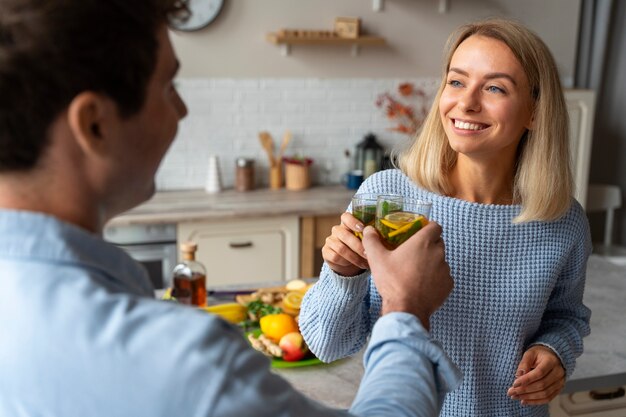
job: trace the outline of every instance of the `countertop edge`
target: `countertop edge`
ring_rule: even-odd
[[[565,386],[561,394],[566,394],[583,391],[587,391],[597,389],[616,387],[626,385],[626,372],[614,374],[590,377],[576,378],[566,382]]]
[[[108,222],[106,226],[120,226],[146,224],[162,224],[195,221],[222,221],[226,219],[291,216],[307,217],[333,215],[341,214],[346,210],[355,191],[339,185],[317,186],[300,191],[261,189],[248,192],[238,192],[231,189],[210,195],[203,190],[183,190],[159,191],[149,200],[130,210],[115,217]]]

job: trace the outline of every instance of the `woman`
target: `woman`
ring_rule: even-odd
[[[590,312],[582,303],[586,265],[591,247],[587,222],[581,206],[572,198],[572,177],[569,166],[568,115],[554,60],[545,44],[525,27],[508,20],[493,19],[461,27],[449,40],[441,85],[421,133],[399,160],[399,170],[386,170],[367,178],[358,193],[398,194],[433,202],[431,218],[442,225],[447,259],[456,285],[450,297],[431,320],[431,331],[465,374],[463,384],[447,396],[441,414],[447,416],[548,416],[547,403],[559,393],[582,351],[582,338],[589,333]],[[345,212],[321,251],[325,261],[319,281],[305,296],[300,317],[301,330],[312,351],[325,362],[356,353],[363,345],[381,308],[381,299],[370,276],[362,244],[352,233],[364,227],[350,214]]]

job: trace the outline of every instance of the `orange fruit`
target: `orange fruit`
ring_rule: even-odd
[[[272,314],[261,317],[259,322],[262,333],[269,338],[277,342],[285,335],[292,332],[299,332],[298,326],[294,318],[290,315],[283,313],[278,314]]]

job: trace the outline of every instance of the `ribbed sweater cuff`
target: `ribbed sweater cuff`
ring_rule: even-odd
[[[539,345],[544,346],[552,350],[556,354],[565,370],[567,380],[572,374],[575,367],[575,360],[578,355],[575,355],[570,344],[562,337],[553,333],[549,333],[543,335],[532,343],[530,346]]]
[[[357,275],[353,276],[343,276],[333,271],[332,269],[328,268],[328,277],[325,279],[331,279],[335,285],[343,289],[347,290],[356,291],[354,290],[368,289],[366,284],[369,278],[370,274],[370,270],[365,270],[361,273]]]

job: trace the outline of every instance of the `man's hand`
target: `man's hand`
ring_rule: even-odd
[[[560,393],[565,384],[565,371],[557,355],[550,349],[544,346],[536,345],[528,349],[524,354],[518,368],[513,386],[508,390],[507,395],[516,400],[520,400],[522,405],[534,405],[547,404]]]
[[[382,315],[392,312],[406,312],[416,315],[421,321],[425,328],[429,329],[429,318],[443,303],[453,288],[453,281],[450,275],[449,267],[445,261],[445,249],[441,235],[442,229],[436,222],[430,222],[428,224],[396,249],[391,251],[384,247],[376,230],[372,227],[367,227],[364,231],[363,243],[374,281],[383,301]]]

